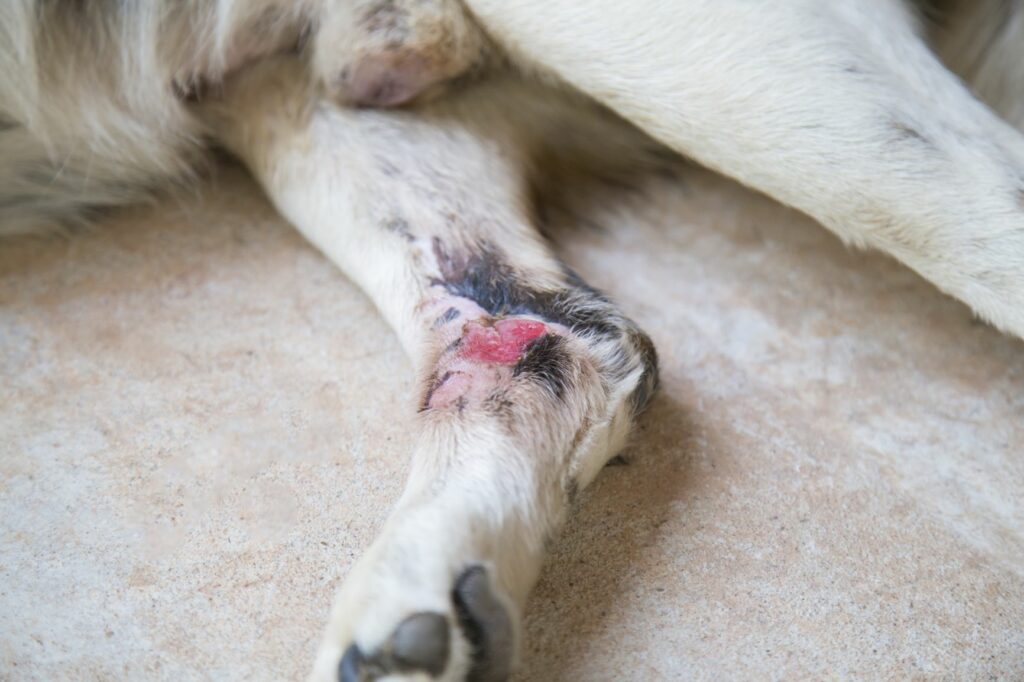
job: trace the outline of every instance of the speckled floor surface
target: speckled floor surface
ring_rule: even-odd
[[[879,256],[852,252],[807,219],[707,172],[683,168],[675,179],[653,178],[639,191],[603,192],[604,205],[558,234],[564,257],[647,328],[660,350],[664,385],[627,451],[628,466],[609,467],[583,496],[536,590],[526,621],[525,665],[516,680],[824,679],[1024,679],[1024,343],[999,335],[908,271]],[[119,213],[68,239],[0,243],[0,679],[297,680],[309,667],[332,591],[377,530],[403,482],[414,404],[412,376],[398,345],[362,295],[278,218],[243,174],[228,167],[200,194]]]

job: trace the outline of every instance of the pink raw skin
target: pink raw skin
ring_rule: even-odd
[[[460,355],[464,358],[479,362],[504,365],[511,365],[519,361],[526,347],[533,341],[546,333],[547,329],[545,323],[527,319],[504,319],[496,321],[493,326],[485,326],[473,321],[466,325]]]
[[[550,331],[546,324],[535,320],[520,318],[499,319],[491,324],[472,321],[465,323],[462,328],[462,341],[455,355],[446,361],[427,397],[427,406],[437,408],[458,405],[460,410],[466,405],[477,404],[484,400],[503,382],[511,379],[511,367],[521,360],[530,344]]]

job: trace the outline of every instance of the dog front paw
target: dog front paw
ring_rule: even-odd
[[[451,609],[447,612],[418,612],[405,617],[382,642],[367,646],[352,641],[344,650],[336,669],[336,682],[369,682],[380,679],[439,680],[467,680],[475,682],[498,682],[509,678],[515,648],[513,620],[502,600],[497,597],[485,567],[477,565],[465,569],[454,581],[450,591]]]

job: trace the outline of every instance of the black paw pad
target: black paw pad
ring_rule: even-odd
[[[510,678],[515,643],[513,622],[507,610],[492,590],[486,569],[482,566],[474,566],[465,570],[456,582],[453,592],[453,601],[460,625],[473,650],[472,664],[467,680],[471,682],[501,682]]]
[[[386,676],[398,673],[424,672],[434,676],[440,676],[448,665],[450,629],[448,621],[443,615],[435,613],[419,613],[408,617],[398,625],[390,638],[373,655],[367,655],[355,644],[350,645],[346,650],[339,664],[337,677],[340,682],[370,682]]]
[[[438,677],[444,670],[448,662],[450,629],[447,619],[442,615],[434,613],[420,613],[409,617],[398,626],[391,638],[392,654],[400,669],[421,670]]]

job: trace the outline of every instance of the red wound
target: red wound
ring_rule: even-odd
[[[460,356],[474,361],[506,365],[516,363],[522,356],[524,350],[533,341],[547,332],[545,323],[527,319],[501,319],[492,326],[485,326],[472,321],[465,326]]]

